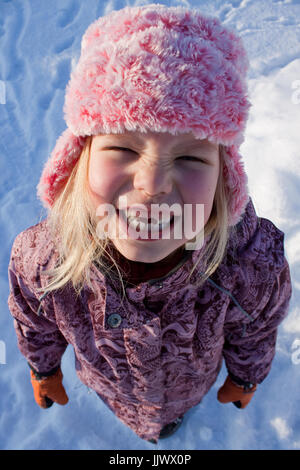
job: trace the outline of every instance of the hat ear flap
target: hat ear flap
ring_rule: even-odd
[[[248,188],[248,178],[244,169],[244,164],[241,160],[241,157],[236,147],[233,145],[231,146],[221,146],[221,148],[223,159],[223,175],[225,182],[225,188],[228,200],[229,222],[228,220],[229,226],[234,226],[241,220],[249,199]]]
[[[48,160],[45,165],[39,182],[37,186],[37,195],[46,209],[50,209],[54,202],[57,192],[63,187],[67,180],[81,153],[85,143],[86,137],[77,137],[67,128],[58,139],[49,159]]]

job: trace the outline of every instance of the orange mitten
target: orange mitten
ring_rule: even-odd
[[[231,377],[227,376],[226,380],[222,387],[219,389],[217,397],[221,403],[226,403],[233,402],[239,408],[245,408],[248,404],[252,398],[255,391],[257,387],[256,384],[253,385],[249,388],[235,384],[230,378]]]
[[[31,377],[31,382],[33,387],[34,397],[36,402],[39,406],[43,408],[47,408],[51,405],[53,401],[61,405],[65,405],[68,401],[68,397],[63,386],[62,381],[63,375],[60,368],[52,376],[46,377],[42,379],[38,379],[32,370],[30,371]]]

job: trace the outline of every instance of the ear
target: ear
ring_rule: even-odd
[[[76,136],[67,128],[58,139],[54,149],[44,167],[37,189],[37,194],[43,205],[47,209],[51,208],[54,202],[56,193],[63,187],[67,180],[81,153],[86,141],[86,137]]]
[[[234,145],[230,146],[226,146],[220,145],[220,152],[222,160],[222,174],[224,181],[225,190],[228,197],[229,225],[230,226],[236,225],[241,219],[249,200],[248,185],[248,179],[244,169],[244,164],[238,151]]]

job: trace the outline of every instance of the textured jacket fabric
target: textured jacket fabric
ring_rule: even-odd
[[[229,372],[240,379],[252,383],[261,383],[269,372],[275,352],[277,328],[287,314],[291,292],[290,268],[284,255],[284,234],[268,219],[257,217],[251,198],[243,218],[230,238],[227,251],[222,263],[201,288],[195,287],[198,267],[188,283],[187,278],[201,250],[189,251],[176,268],[162,278],[149,280],[132,287],[126,286],[126,297],[122,300],[122,291],[117,280],[108,278],[94,263],[91,278],[96,294],[86,286],[78,297],[69,282],[63,289],[41,295],[35,290],[47,284],[45,270],[55,265],[58,256],[54,241],[49,238],[46,219],[20,233],[14,240],[8,271],[10,286],[8,305],[13,317],[20,351],[37,372],[46,373],[59,365],[67,344],[73,345],[76,361],[76,369],[79,379],[98,394],[114,413],[142,439],[157,439],[163,426],[199,403],[215,382],[224,359]]]

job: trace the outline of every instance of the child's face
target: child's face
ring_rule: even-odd
[[[173,204],[180,205],[183,215],[185,204],[191,204],[193,208],[193,227],[195,227],[195,204],[204,204],[204,226],[210,217],[219,173],[219,152],[218,145],[205,140],[195,139],[192,133],[175,136],[169,133],[143,132],[125,132],[127,133],[94,136],[92,140],[88,176],[89,188],[95,211],[100,205],[107,204],[113,205],[116,209],[124,206],[131,207],[135,204],[143,204],[151,209],[151,204],[167,204],[170,208]],[[115,246],[121,254],[130,260],[144,262],[155,262],[164,258],[188,241],[182,229],[182,239],[175,238],[173,232],[168,239],[139,239],[117,235],[111,239]],[[117,210],[113,219],[115,224],[119,221],[119,214]]]

